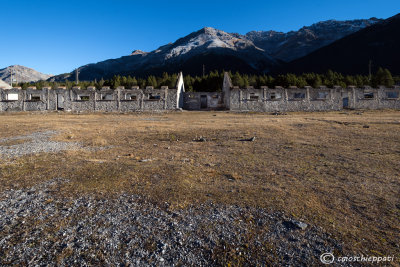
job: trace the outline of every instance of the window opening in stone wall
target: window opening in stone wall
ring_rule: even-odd
[[[90,98],[89,95],[78,95],[77,98],[78,101],[89,101]]]
[[[7,100],[10,101],[18,101],[19,97],[20,96],[16,93],[9,93],[5,96],[7,96]]]
[[[318,99],[327,99],[329,94],[328,92],[318,92],[317,100]]]
[[[399,92],[393,91],[390,91],[386,92],[386,97],[390,99],[400,98],[399,97]]]
[[[304,99],[305,97],[305,93],[300,92],[298,93],[294,93],[294,98],[297,99]]]
[[[373,99],[374,97],[374,93],[372,92],[367,92],[365,93],[364,94],[364,99]]]
[[[125,100],[137,100],[137,95],[133,94],[125,94]]]
[[[160,100],[161,96],[158,94],[154,94],[150,93],[149,95],[149,99],[152,100]]]
[[[271,93],[270,94],[270,99],[273,100],[281,99],[281,93],[273,92]]]
[[[31,95],[30,97],[30,101],[35,102],[37,102],[41,100],[41,99],[40,95]]]
[[[113,94],[103,94],[102,96],[101,94],[101,99],[106,101],[109,100],[113,100],[114,99]]]
[[[259,96],[254,93],[250,93],[250,100],[258,100],[259,98]]]

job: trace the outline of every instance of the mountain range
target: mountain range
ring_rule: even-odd
[[[271,31],[253,31],[246,34],[245,37],[253,42],[257,46],[263,49],[275,59],[279,59],[283,61],[288,62],[306,55],[313,51],[330,44],[337,40],[377,23],[383,20],[375,18],[371,18],[369,19],[347,20],[345,21],[329,20],[316,23],[309,26],[303,27],[297,31],[291,31],[287,33]]]
[[[34,69],[19,65],[14,65],[1,69],[0,70],[0,79],[6,82],[6,83],[10,83],[11,81],[11,72],[12,70],[14,82],[33,82],[41,80],[46,80],[53,76],[54,75],[44,74],[35,70]]]
[[[244,73],[270,73],[274,74],[292,72],[324,72],[329,69],[344,73],[355,74],[365,74],[368,70],[368,63],[372,60],[373,70],[380,66],[390,69],[393,72],[399,73],[400,53],[397,52],[397,45],[400,40],[400,14],[385,20],[374,18],[342,21],[332,20],[323,21],[302,28],[297,31],[291,31],[286,33],[273,31],[252,31],[246,34],[229,33],[210,27],[206,27],[150,52],[135,50],[128,55],[78,67],[80,80],[108,79],[115,75],[129,75],[139,77],[150,75],[160,75],[164,72],[175,73],[182,70],[187,74],[196,75],[215,70],[225,70],[238,71]],[[18,81],[32,81],[48,79],[54,81],[75,80],[75,71],[54,76],[43,74],[22,66],[13,66]],[[10,76],[10,67],[0,70],[0,78],[9,82]]]
[[[353,33],[315,51],[303,57],[288,63],[275,70],[278,73],[285,73],[290,72],[294,73],[311,72],[324,72],[330,69],[339,72],[347,74],[368,74],[370,67],[373,73],[380,67],[388,68],[393,73],[400,74],[400,54],[399,50],[400,38],[400,14],[397,15]]]
[[[159,75],[163,72],[176,72],[184,70],[186,74],[201,75],[204,67],[206,72],[214,70],[228,70],[249,73],[260,73],[269,72],[279,68],[287,62],[296,59],[358,31],[382,21],[383,20],[375,18],[366,19],[341,21],[331,20],[316,23],[310,26],[304,27],[297,31],[292,31],[287,33],[271,31],[253,31],[243,35],[235,33],[229,33],[210,27],[206,27],[150,52],[135,50],[129,55],[116,59],[111,59],[96,63],[83,66],[79,68],[81,80],[105,79],[117,74],[122,75],[143,76],[150,75]],[[56,76],[52,80],[61,81],[67,79],[73,80],[76,75],[73,72]]]

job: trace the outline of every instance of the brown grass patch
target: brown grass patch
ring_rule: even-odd
[[[171,208],[181,208],[188,205],[210,201],[221,203],[254,206],[283,211],[297,218],[322,227],[344,242],[348,251],[373,255],[381,254],[400,256],[400,220],[400,111],[365,111],[362,115],[352,112],[289,113],[285,116],[275,116],[267,114],[241,114],[222,112],[191,112],[156,114],[87,114],[83,115],[59,113],[19,115],[12,114],[2,115],[2,123],[9,126],[0,129],[0,138],[46,130],[56,130],[61,133],[53,139],[67,141],[79,142],[89,147],[108,147],[103,150],[86,150],[62,152],[56,155],[46,154],[27,156],[10,161],[0,163],[0,190],[30,186],[39,182],[57,177],[68,178],[71,182],[62,187],[59,193],[65,195],[85,194],[110,195],[128,192],[142,195],[156,203],[169,202]],[[240,142],[253,136],[257,136],[255,142]],[[206,142],[193,141],[200,136],[206,138]]]
[[[98,136],[91,140],[91,145],[96,147],[101,146],[99,147],[103,146],[106,146],[108,143],[106,139],[102,137],[100,137]]]

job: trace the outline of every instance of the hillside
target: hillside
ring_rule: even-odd
[[[374,72],[379,67],[388,68],[393,74],[400,74],[400,54],[398,50],[400,41],[400,14],[399,14],[388,19],[359,31],[341,39],[325,47],[319,49],[302,58],[293,61],[285,65],[278,70],[282,73],[291,72],[295,73],[312,72],[324,72],[330,69],[347,74],[367,74],[369,70],[369,62],[372,61],[372,71]]]
[[[291,31],[287,33],[271,31],[253,31],[246,34],[246,38],[254,42],[254,44],[268,52],[273,58],[288,62],[306,55],[314,51],[346,36],[383,20],[374,18],[373,18],[368,19],[352,20],[341,21],[331,20],[324,21],[303,27],[297,31]]]
[[[52,75],[46,74],[44,74],[35,70],[34,69],[19,65],[15,65],[0,69],[0,79],[6,81],[4,82],[10,83],[11,75],[11,68],[16,82],[33,82],[41,80],[46,80],[53,76]]]
[[[10,84],[7,83],[2,80],[0,80],[0,89],[10,89],[11,88]]]

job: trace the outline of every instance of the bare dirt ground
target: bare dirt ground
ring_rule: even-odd
[[[124,114],[0,113],[0,210],[3,219],[0,223],[0,259],[3,264],[12,262],[41,264],[53,262],[66,265],[95,264],[178,265],[282,265],[312,266],[320,264],[318,256],[328,250],[337,256],[366,255],[396,257],[390,265],[399,266],[400,253],[400,111],[359,111],[304,113],[277,115],[254,113],[204,112],[187,112]],[[120,219],[148,214],[149,210],[155,212],[153,217],[166,218],[165,226],[173,237],[179,232],[191,232],[190,238],[174,241],[161,239],[167,233],[158,230],[134,241],[96,237],[93,241],[87,237],[87,249],[78,246],[84,241],[62,241],[64,236],[71,236],[68,226],[74,226],[75,232],[84,227],[93,226],[86,231],[102,228],[92,221],[103,212],[110,215],[111,219],[100,219],[102,225],[110,225],[129,236],[139,235],[140,229],[117,228],[112,218]],[[137,215],[124,211],[111,215],[110,210],[116,209],[125,203],[137,203],[138,199],[147,207],[125,206],[127,210],[137,209]],[[116,241],[125,254],[107,252]],[[170,226],[174,213],[178,219],[179,231]],[[48,190],[42,186],[59,180],[56,187]],[[29,238],[35,239],[34,250],[29,249]],[[208,229],[216,229],[207,235],[199,236]],[[47,214],[51,217],[38,219],[39,214]],[[302,222],[307,223],[307,228],[297,227]],[[134,254],[139,248],[144,252],[140,255]],[[158,224],[142,218],[144,223]],[[229,238],[228,232],[238,231]],[[72,212],[62,213],[65,208]]]

